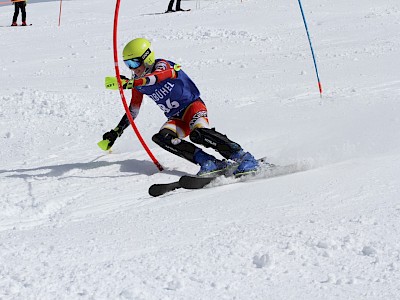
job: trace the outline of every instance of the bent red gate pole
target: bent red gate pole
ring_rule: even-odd
[[[120,77],[120,73],[118,63],[117,39],[118,16],[119,14],[120,0],[116,0],[116,5],[114,18],[113,41],[114,60],[116,76],[118,82],[118,86],[122,102],[126,112],[126,114],[133,129],[143,147],[159,170],[161,171],[164,169],[154,156],[146,144],[139,131],[137,128],[135,123],[132,117],[124,95],[122,84]]]

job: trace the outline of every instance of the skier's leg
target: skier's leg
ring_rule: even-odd
[[[26,3],[24,2],[20,2],[21,4],[22,21],[22,23],[26,25],[25,22],[26,24]]]
[[[180,3],[181,5],[181,0],[177,0],[176,7],[176,11],[180,11],[181,10]]]
[[[209,129],[211,128],[196,128],[191,132],[190,136],[190,140],[195,143],[200,144],[206,147],[210,147],[214,149],[218,152],[224,157],[228,159],[235,153],[236,153],[242,149],[240,145],[234,142],[227,138],[227,136],[220,133],[215,130],[215,128]]]
[[[244,152],[240,145],[227,138],[227,136],[220,133],[213,129],[209,128],[207,108],[201,99],[199,99],[191,104],[185,111],[182,117],[182,121],[190,126],[190,140],[195,143],[207,147],[211,147],[221,154],[224,158],[236,161],[239,164],[238,171],[242,172],[257,168],[258,163],[249,152]]]
[[[222,134],[218,132],[213,128],[212,129],[206,128],[197,128],[191,132],[190,137],[191,141],[195,143],[200,144],[206,147],[210,147],[214,149],[227,159],[235,161],[239,164],[236,173],[242,173],[251,171],[256,170],[259,164],[255,158],[249,152],[245,152],[240,145],[234,142],[227,138],[227,136]]]
[[[190,132],[189,125],[180,119],[170,119],[164,124],[159,133],[155,134],[153,137],[153,141],[166,150],[174,154],[186,159],[191,162],[200,165],[200,170],[197,175],[203,175],[206,173],[210,173],[226,168],[226,163],[217,159],[213,156],[205,152],[192,143],[183,140]]]
[[[162,128],[157,134],[153,135],[152,140],[161,147],[166,150],[172,153],[188,160],[196,164],[197,163],[194,158],[196,151],[202,150],[191,143],[186,141],[179,138],[176,132],[166,128]]]
[[[172,9],[174,1],[175,0],[170,0],[167,11],[168,12],[174,11]]]
[[[16,24],[18,18],[19,12],[19,5],[18,5],[19,3],[18,2],[14,3],[14,10],[15,8],[12,22],[12,24]]]

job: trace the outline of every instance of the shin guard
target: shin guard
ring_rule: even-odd
[[[214,149],[221,154],[224,158],[228,159],[235,153],[242,149],[240,145],[234,142],[227,138],[227,136],[220,133],[215,130],[215,128],[209,129],[211,128],[197,128],[191,132],[190,136],[190,140],[195,143],[200,144],[206,147],[210,147]]]
[[[201,149],[189,142],[182,140],[177,137],[176,133],[168,129],[163,129],[155,135],[153,135],[152,140],[161,147],[166,150],[174,154],[190,161],[191,162],[196,164],[194,157],[195,153]]]

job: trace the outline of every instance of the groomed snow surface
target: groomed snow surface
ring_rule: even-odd
[[[196,191],[180,190],[155,198],[148,195],[149,185],[177,180],[181,174],[197,173],[198,167],[159,148],[151,139],[165,121],[162,113],[150,99],[146,98],[136,123],[148,145],[165,169],[159,173],[130,128],[117,141],[111,153],[102,152],[96,144],[105,132],[116,126],[124,112],[119,93],[104,89],[104,76],[114,76],[112,35],[115,0],[63,1],[60,28],[58,24],[59,1],[32,1],[27,5],[29,27],[9,27],[14,9],[10,4],[0,6],[0,273],[0,299],[269,299],[400,299],[400,35],[400,4],[398,0],[371,1],[309,0],[303,3],[322,81],[323,95],[320,99],[309,46],[297,1],[234,0],[182,1],[182,7],[192,11],[172,14],[157,14],[166,10],[168,1],[121,1],[118,46],[121,55],[124,44],[136,37],[148,37],[157,56],[178,62],[197,84],[208,107],[211,124],[258,157],[266,156],[270,162],[281,165],[296,164],[296,172],[274,177],[219,186]],[[129,76],[129,70],[121,63],[121,73]]]

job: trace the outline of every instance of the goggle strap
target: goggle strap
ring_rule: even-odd
[[[151,51],[149,47],[143,54],[141,58],[143,61],[151,54]]]

